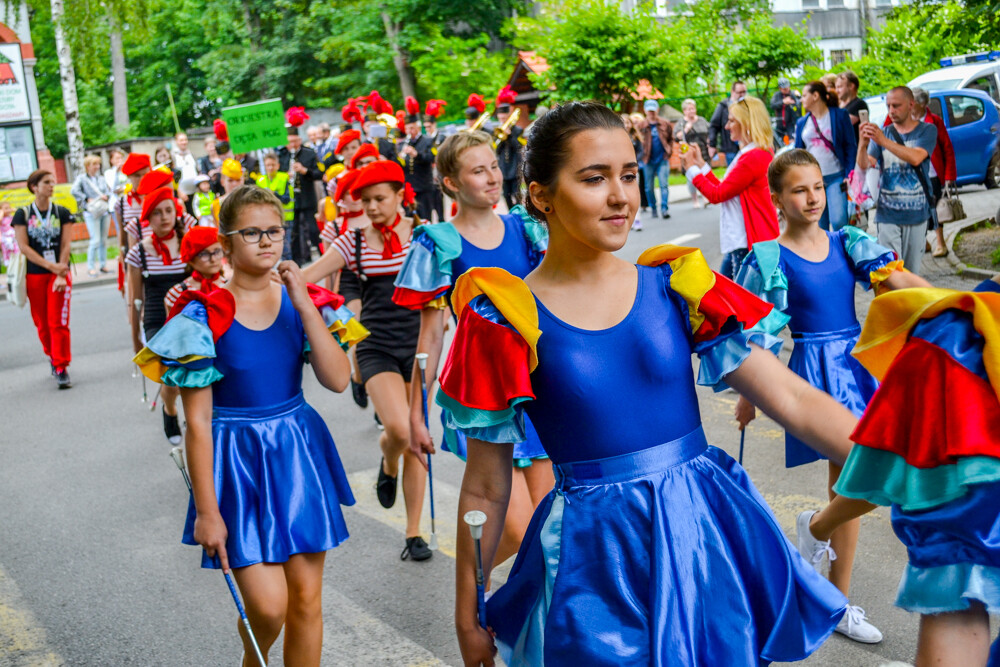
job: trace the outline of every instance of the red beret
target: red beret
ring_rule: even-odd
[[[359,148],[352,158],[349,166],[352,170],[357,169],[357,163],[362,159],[369,157],[373,157],[379,160],[380,156],[377,148],[373,144],[367,143],[363,143]]]
[[[352,198],[359,199],[360,191],[369,186],[381,183],[397,183],[402,185],[406,182],[402,166],[396,161],[380,160],[366,166],[358,172],[358,176],[350,190]]]
[[[173,182],[173,178],[172,174],[169,170],[161,169],[157,169],[149,172],[142,177],[136,190],[136,193],[143,196],[157,189],[168,186],[172,186]]]
[[[334,195],[334,203],[343,201],[351,190],[352,185],[354,184],[360,174],[360,170],[353,170],[346,172],[338,179],[336,189]]]
[[[183,263],[190,263],[197,254],[219,241],[218,229],[210,226],[198,226],[190,229],[184,236],[181,242],[180,251],[180,258]]]
[[[338,142],[334,152],[336,154],[340,154],[347,145],[352,141],[361,139],[361,135],[358,130],[350,129],[341,133]]]
[[[157,205],[163,201],[169,199],[174,202],[175,208],[179,208],[173,197],[173,190],[169,187],[162,187],[151,192],[144,196],[141,212],[140,221],[148,221],[150,213],[154,210]]]
[[[129,176],[139,171],[144,168],[151,168],[151,160],[149,155],[138,153],[130,153],[122,165],[121,170],[124,175]]]

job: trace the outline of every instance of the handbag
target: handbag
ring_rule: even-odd
[[[86,203],[86,211],[91,215],[97,218],[102,217],[108,213],[109,209],[108,202],[101,198],[92,199],[87,205]]]
[[[945,187],[942,196],[936,204],[936,210],[938,218],[941,223],[951,222],[964,219],[967,217],[964,210],[964,206],[952,188]]]
[[[16,252],[13,256],[7,270],[9,299],[16,307],[23,308],[27,302],[26,278],[27,272],[27,261],[25,256],[20,252]]]

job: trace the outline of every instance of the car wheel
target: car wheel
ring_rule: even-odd
[[[991,189],[1000,187],[1000,149],[993,156],[988,167],[985,181],[986,187]]]

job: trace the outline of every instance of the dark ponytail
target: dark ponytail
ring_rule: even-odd
[[[553,108],[532,126],[526,146],[522,168],[522,175],[526,188],[534,181],[545,187],[553,187],[559,172],[570,156],[569,142],[578,133],[592,129],[618,129],[625,131],[621,117],[606,106],[593,102],[571,102]],[[525,205],[529,213],[538,220],[545,220],[545,215],[534,206],[529,193],[526,197]]]
[[[828,108],[835,108],[839,106],[839,101],[835,94],[830,92],[829,90],[823,82],[817,80],[811,81],[804,86],[804,90],[813,93],[819,94],[821,100],[826,104]]]

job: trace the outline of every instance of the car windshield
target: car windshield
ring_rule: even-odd
[[[948,79],[946,80],[935,80],[923,81],[915,80],[910,87],[919,87],[929,92],[941,90],[954,89],[959,89],[962,79]]]

